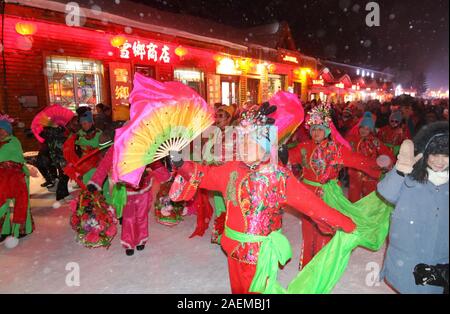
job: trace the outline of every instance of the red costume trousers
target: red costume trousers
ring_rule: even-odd
[[[25,179],[24,173],[20,170],[16,169],[0,168],[0,207],[5,203],[7,199],[15,199],[13,223],[21,224],[25,223],[27,215],[28,203],[28,191]]]
[[[233,294],[249,294],[249,289],[256,271],[256,265],[249,264],[238,261],[228,256],[228,264],[229,274],[231,289]]]
[[[144,245],[148,239],[148,215],[152,200],[151,191],[148,191],[142,194],[127,195],[127,203],[123,209],[122,226],[121,242],[124,247],[128,249],[133,249],[139,245]]]
[[[331,240],[332,236],[323,234],[312,220],[306,216],[302,216],[301,222],[302,226],[302,254],[300,260],[300,269],[304,268],[321,249]]]
[[[366,196],[376,190],[378,181],[370,178],[358,171],[353,169],[349,169],[349,185],[348,198],[352,203],[356,202],[362,198]]]

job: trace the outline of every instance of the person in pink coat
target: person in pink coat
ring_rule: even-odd
[[[155,163],[146,167],[138,186],[132,186],[128,184],[121,183],[117,183],[113,190],[113,205],[116,205],[114,200],[120,199],[122,205],[115,206],[118,218],[122,218],[122,224],[121,243],[126,250],[126,255],[130,256],[134,254],[135,248],[139,251],[144,249],[149,236],[148,225],[148,215],[153,199],[152,190],[153,181],[163,182],[169,179],[170,175],[164,166],[160,163]],[[87,189],[92,192],[100,190],[103,183],[111,171],[113,166],[114,145],[106,153],[88,184]]]

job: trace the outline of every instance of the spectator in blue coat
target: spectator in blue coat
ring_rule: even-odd
[[[393,289],[400,293],[443,293],[444,287],[437,285],[438,281],[424,280],[416,284],[415,275],[427,269],[424,265],[435,266],[439,269],[448,269],[442,272],[447,278],[441,278],[440,283],[445,282],[448,288],[449,232],[449,142],[449,127],[447,122],[436,122],[422,128],[414,138],[414,142],[406,140],[402,143],[396,165],[378,185],[378,193],[395,206],[391,219],[388,245],[381,276]]]

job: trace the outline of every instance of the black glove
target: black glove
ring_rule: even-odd
[[[278,152],[278,157],[281,161],[284,166],[286,166],[288,162],[289,153],[288,152],[288,148],[286,144],[283,144],[279,147]]]
[[[98,188],[93,184],[88,184],[87,186],[87,190],[92,193],[96,192],[97,190],[98,192]]]
[[[431,285],[435,286],[444,287],[448,293],[449,280],[448,271],[449,273],[448,264],[439,264],[434,266],[423,264],[419,264],[415,266],[413,274],[414,274],[416,285]]]

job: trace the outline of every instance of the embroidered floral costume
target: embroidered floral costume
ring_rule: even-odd
[[[282,212],[283,206],[289,205],[315,220],[319,224],[325,227],[326,225],[351,231],[353,227],[351,220],[328,206],[311,192],[290,173],[286,168],[271,164],[264,164],[252,170],[242,162],[229,162],[221,166],[207,166],[196,164],[192,162],[187,162],[178,170],[179,175],[176,180],[186,182],[194,182],[194,191],[198,188],[221,192],[224,196],[227,209],[225,224],[225,232],[222,238],[221,244],[228,256],[229,274],[233,293],[263,292],[266,288],[264,275],[251,287],[256,271],[260,251],[264,241],[243,243],[232,239],[231,233],[236,232],[254,236],[272,237],[274,233],[281,234]],[[173,200],[184,198],[185,189],[175,191],[172,196]],[[291,254],[289,245],[289,251],[279,253],[288,258],[283,258],[276,263],[286,264]],[[268,275],[271,279],[270,284],[276,284],[273,275]],[[281,242],[286,243],[287,239],[282,238]],[[270,248],[276,251],[277,246]]]
[[[311,128],[317,127],[324,128],[332,136],[324,138],[319,144],[311,139],[305,142],[301,143],[290,151],[289,156],[289,160],[292,165],[299,164],[302,168],[301,178],[308,188],[318,196],[324,198],[324,192],[323,185],[333,182],[337,182],[340,170],[344,167],[353,168],[362,171],[375,178],[379,177],[381,173],[375,161],[353,152],[349,146],[344,146],[344,141],[337,132],[332,124],[327,106],[328,105],[315,107],[310,113],[310,117],[307,123]],[[302,218],[302,231],[303,239],[302,256],[300,262],[300,267],[305,267],[311,260],[330,240],[331,236],[322,232],[319,227],[308,217]],[[327,204],[331,206],[335,206],[335,204]]]

